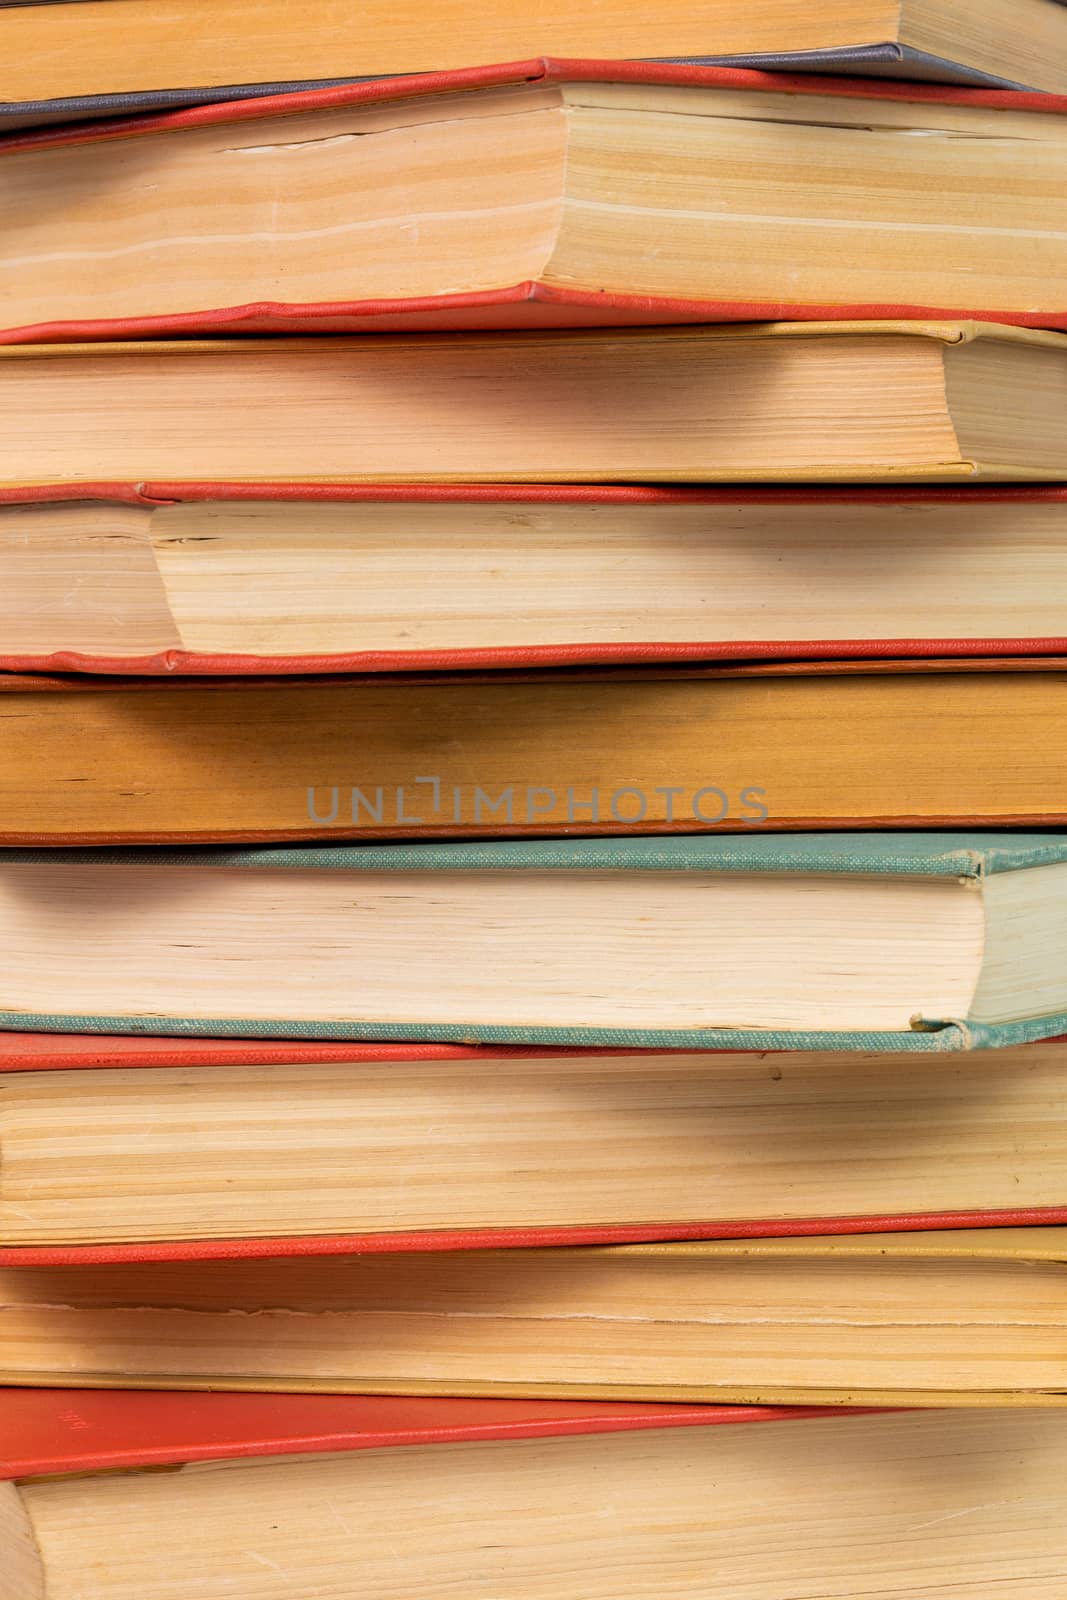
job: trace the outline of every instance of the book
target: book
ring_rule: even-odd
[[[916,663],[890,661],[618,668],[276,679],[0,677],[0,842],[11,845],[527,837],[824,828],[1001,825],[1051,826],[1067,823],[1067,657],[995,658]]]
[[[109,345],[15,345],[0,349],[0,401],[10,418],[0,442],[0,484],[223,479],[443,482],[861,481],[884,482],[1045,480],[1067,477],[1067,335],[987,323],[835,322],[687,328],[348,339],[169,341]]]
[[[519,58],[551,46],[569,55],[704,59],[730,58],[829,72],[867,72],[961,82],[1023,82],[1048,90],[1067,90],[1067,76],[1058,65],[1067,46],[1067,29],[1052,0],[1017,0],[1009,11],[993,0],[961,5],[950,0],[913,0],[890,9],[874,0],[837,0],[814,11],[791,0],[762,0],[757,9],[729,0],[717,5],[616,3],[577,13],[556,0],[523,9],[491,4],[475,11],[452,0],[427,8],[365,3],[357,30],[340,0],[309,0],[298,30],[280,0],[233,0],[225,20],[204,0],[184,0],[166,13],[139,14],[134,29],[122,30],[122,8],[108,3],[37,3],[6,0],[0,11],[0,41],[12,60],[4,91],[14,102],[89,96],[150,99],[173,94],[243,94],[270,80],[446,70],[479,60]]]
[[[4,851],[0,856],[0,958],[6,976],[0,1029],[37,1031],[345,1038],[649,1047],[948,1051],[1020,1043],[1067,1033],[1067,994],[1059,955],[1067,912],[1067,837],[1058,833],[770,833],[676,838],[153,850]]]
[[[375,330],[420,316],[425,327],[571,323],[973,316],[1040,327],[1066,325],[1067,99],[609,62],[540,61],[390,80],[155,116],[10,135],[0,146],[11,217],[0,258],[6,338],[15,342],[222,332]]]
[[[617,1245],[199,1261],[0,1268],[0,1380],[8,1384],[229,1389],[771,1404],[1061,1407],[1067,1405],[1067,1228],[1035,1227]]]
[[[949,1055],[560,1051],[527,1048],[163,1039],[0,1033],[0,1265],[45,1267],[238,1257],[645,1241],[672,1239],[1067,1224],[1067,1120],[1062,1093],[1067,1039],[975,1054],[964,1064]]]
[[[180,675],[368,671],[687,660],[1067,654],[1061,595],[1067,585],[1067,488],[1037,486],[948,489],[694,489],[594,486],[397,486],[129,483],[0,490],[0,658],[3,669]]]
[[[1044,90],[1067,91],[1067,27],[1053,0],[1017,0],[1008,8],[997,0],[913,0],[889,7],[876,0],[840,0],[814,8],[785,0],[745,8],[736,0],[714,4],[615,3],[577,12],[557,0],[519,8],[485,7],[475,12],[453,0],[433,5],[364,3],[356,29],[342,0],[308,0],[297,28],[283,0],[230,0],[223,14],[207,0],[186,0],[163,12],[148,0],[24,6],[8,1],[0,11],[0,41],[10,65],[4,87],[6,112],[12,119],[113,114],[124,110],[258,94],[299,81],[445,70],[480,61],[519,57],[547,50],[583,58],[611,56],[724,60],[803,71],[863,73],[955,83],[1025,83]]]
[[[1064,1560],[1066,1434],[1060,1411],[935,1411],[866,1415],[765,1410],[327,1398],[29,1391],[0,1398],[0,1420],[14,1483],[1,1485],[5,1553],[21,1556],[19,1600],[76,1589],[82,1600],[160,1600],[181,1585],[207,1600],[292,1600],[293,1592],[348,1600],[386,1600],[399,1594],[444,1600],[460,1573],[507,1600],[661,1599],[667,1581],[678,1600],[705,1600],[710,1574],[723,1600],[779,1600],[802,1580],[810,1593],[859,1600],[875,1586],[904,1600],[924,1600],[936,1580],[980,1600],[1005,1592],[1053,1595]]]
[[[463,1442],[505,1442],[616,1433],[823,1418],[837,1422],[850,1415],[869,1415],[864,1408],[827,1413],[824,1408],[705,1406],[477,1399],[262,1394],[4,1387],[0,1388],[0,1482],[264,1457],[302,1457]]]

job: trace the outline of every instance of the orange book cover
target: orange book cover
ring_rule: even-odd
[[[1067,733],[1062,656],[1023,659],[999,655],[986,658],[686,665],[665,663],[574,670],[226,678],[8,675],[0,680],[5,736],[0,752],[0,844],[11,846],[604,836],[967,826],[1058,826],[1067,821]]]

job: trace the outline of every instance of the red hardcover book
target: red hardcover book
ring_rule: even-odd
[[[634,1600],[660,1600],[667,1583],[678,1600],[702,1600],[711,1585],[722,1600],[771,1600],[800,1591],[852,1600],[876,1592],[918,1600],[937,1585],[970,1596],[1055,1593],[1065,1557],[1067,1436],[1061,1414],[1049,1410],[891,1411],[343,1398],[335,1397],[0,1390],[0,1498],[0,1536],[6,1593],[19,1600],[76,1592],[81,1600],[159,1600],[177,1592],[215,1600],[287,1600],[295,1593],[359,1600],[472,1591],[518,1600],[626,1594]]]
[[[1067,1166],[1062,1095],[1067,1039],[973,1054],[962,1067],[952,1056],[592,1050],[10,1033],[0,1036],[0,1127],[6,1157],[0,1181],[1,1267],[39,1267],[711,1239],[830,1235],[1067,1224]],[[320,1220],[268,1233],[234,1208],[258,1187],[264,1204],[286,1186],[287,1164],[306,1160],[328,1138],[334,1190],[343,1170],[356,1175],[342,1201],[380,1219],[377,1225],[327,1229]],[[451,1185],[477,1183],[483,1220],[435,1227],[403,1218],[411,1189],[426,1190],[428,1168],[441,1175],[441,1190],[421,1203],[446,1205]],[[166,1209],[168,1192],[183,1193],[211,1226],[176,1228]],[[299,1105],[303,1141],[264,1144],[264,1129]],[[819,1205],[851,1164],[840,1154],[852,1144],[862,1149],[835,1213]],[[554,1220],[531,1225],[517,1218],[550,1191]],[[997,1146],[1012,1154],[997,1164],[981,1106],[996,1104]],[[530,1193],[518,1195],[502,1179],[516,1165],[530,1170]],[[129,1198],[125,1219],[112,1206],[116,1171]],[[613,1173],[606,1200],[595,1182],[597,1169]],[[738,1195],[747,1193],[753,1215],[738,1214]],[[937,1197],[934,1205],[908,1201],[913,1191]],[[869,1196],[897,1202],[872,1212]]]
[[[428,671],[722,660],[823,660],[1062,655],[1067,652],[1060,597],[1067,582],[1067,488],[1052,486],[683,489],[609,485],[361,485],[329,483],[99,483],[0,487],[0,667],[4,670],[182,676]]]
[[[939,1525],[956,1514],[980,1447],[984,1484],[1020,1482],[1012,1447],[1050,1445],[1048,1427],[1025,1417],[984,1424],[979,1444],[952,1414],[665,1405],[396,1400],[350,1397],[0,1391],[0,1475],[0,1546],[6,1592],[15,1600],[39,1600],[72,1582],[87,1600],[174,1593],[282,1600],[295,1592],[374,1600],[472,1583],[512,1600],[543,1595],[565,1575],[569,1593],[611,1593],[623,1561],[639,1576],[626,1586],[636,1600],[658,1596],[664,1571],[679,1573],[678,1595],[702,1595],[706,1570],[743,1575],[746,1595],[774,1596],[793,1544],[781,1538],[784,1516],[804,1546],[806,1571],[841,1579],[841,1451],[852,1458],[851,1481],[872,1477],[893,1503],[881,1506],[882,1570],[916,1584],[923,1563],[953,1558],[955,1536]],[[1021,1583],[1036,1566],[1014,1512],[1003,1512],[963,1560],[964,1577],[997,1550]],[[783,1513],[779,1483],[787,1462],[806,1468]],[[895,1454],[909,1452],[911,1489],[894,1491]],[[1032,1470],[1026,1505],[1044,1484],[1051,1463]],[[933,1532],[905,1537],[918,1505]],[[866,1514],[862,1484],[853,1511]],[[741,1521],[731,1511],[735,1499],[747,1507]]]
[[[762,1407],[325,1395],[293,1395],[0,1387],[0,1479],[23,1479],[63,1474],[114,1471],[266,1456],[306,1455],[445,1443],[523,1439],[790,1420],[826,1415],[818,1407]]]
[[[164,334],[569,327],[718,321],[940,318],[961,316],[1044,328],[1067,326],[1059,213],[1064,197],[1063,97],[652,63],[539,58],[505,65],[387,79],[11,136],[0,145],[16,223],[9,231],[8,342],[129,338]],[[185,229],[167,221],[193,207],[200,219]],[[825,226],[813,252],[812,219]]]

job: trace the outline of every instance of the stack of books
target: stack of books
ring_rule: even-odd
[[[447,1600],[836,1600],[1067,1595],[1067,97],[1067,8],[1051,0],[827,5],[547,5],[483,17],[449,4],[287,5],[278,0],[62,0],[0,8],[6,58],[0,393],[0,1590],[3,1600]]]

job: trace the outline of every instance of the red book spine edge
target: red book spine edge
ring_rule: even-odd
[[[452,331],[535,330],[747,322],[920,321],[974,321],[1067,332],[1067,290],[1063,308],[1031,312],[878,302],[822,305],[802,302],[694,299],[566,289],[528,281],[494,290],[439,296],[314,303],[259,302],[166,315],[101,319],[68,319],[0,329],[0,346],[154,339],[169,337],[241,335]]]
[[[683,1222],[626,1225],[438,1230],[383,1234],[348,1234],[231,1239],[177,1240],[107,1244],[0,1247],[0,1268],[36,1268],[327,1256],[358,1254],[413,1253],[502,1249],[526,1249],[723,1239],[806,1237],[876,1233],[1067,1225],[1067,1205],[995,1210],[975,1210],[865,1216]]]

